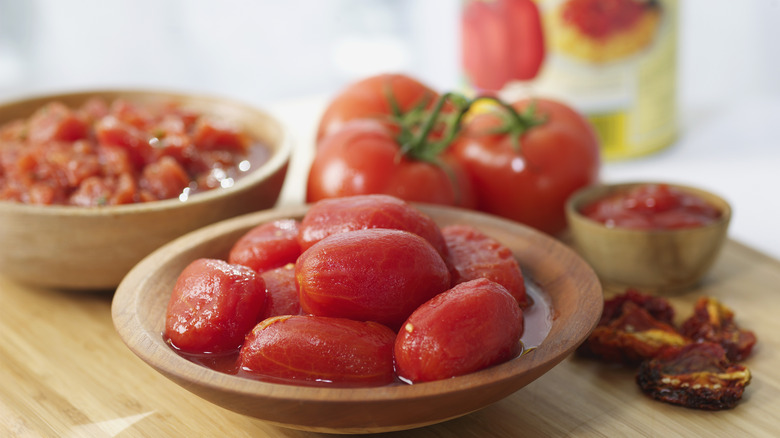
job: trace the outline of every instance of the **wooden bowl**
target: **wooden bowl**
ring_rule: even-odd
[[[48,102],[56,100],[74,107],[93,97],[102,97],[108,100],[123,98],[137,102],[177,101],[184,107],[236,121],[271,149],[268,162],[236,181],[233,187],[208,191],[192,195],[184,202],[174,199],[128,205],[100,207],[42,206],[0,201],[0,273],[15,280],[35,286],[68,289],[97,290],[115,288],[127,272],[144,257],[163,244],[190,231],[227,218],[272,207],[276,202],[285,177],[292,147],[289,137],[280,123],[267,113],[244,104],[221,98],[150,91],[94,91],[42,96],[0,105],[0,124],[14,119],[28,116]]]
[[[617,192],[623,192],[642,184],[659,184],[634,182],[628,183],[593,186],[579,190],[567,201],[566,212],[575,248],[594,269],[599,276],[605,288],[623,289],[633,287],[649,293],[672,294],[684,292],[699,283],[715,261],[725,241],[731,216],[731,209],[728,203],[717,195],[697,188],[673,184],[667,185],[703,198],[721,211],[723,215],[715,223],[700,227],[670,230],[635,230],[615,227],[611,228],[584,216],[579,212],[584,205]]]
[[[443,207],[419,206],[440,225],[459,223],[472,224],[510,247],[534,288],[539,291],[551,310],[550,318],[544,322],[549,331],[537,348],[506,363],[474,373],[446,380],[417,384],[355,389],[312,387],[267,383],[218,372],[191,362],[179,356],[163,341],[164,317],[173,285],[184,267],[199,257],[225,258],[235,241],[254,225],[282,218],[301,218],[306,210],[305,206],[256,213],[225,221],[186,235],[157,250],[134,268],[118,287],[112,303],[112,315],[117,332],[132,351],[156,370],[196,394],[222,407],[278,425],[302,430],[342,433],[366,433],[408,429],[436,423],[467,414],[510,395],[546,372],[565,358],[586,338],[599,319],[603,304],[602,291],[595,273],[574,251],[554,239],[517,223],[479,213]]]

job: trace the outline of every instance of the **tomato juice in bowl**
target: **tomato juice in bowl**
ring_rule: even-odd
[[[566,210],[573,242],[578,251],[595,270],[606,287],[634,287],[648,292],[669,293],[683,292],[700,281],[715,261],[726,238],[731,216],[731,206],[720,196],[697,188],[675,184],[642,182],[600,185],[580,190],[568,200]]]
[[[271,207],[276,203],[286,172],[292,145],[284,128],[275,118],[263,111],[246,104],[222,98],[161,91],[119,90],[103,90],[46,95],[0,104],[0,124],[27,118],[50,102],[59,102],[67,108],[79,108],[96,98],[106,102],[125,101],[141,106],[175,105],[188,112],[212,115],[235,125],[249,137],[245,158],[251,162],[253,169],[231,178],[230,169],[218,169],[226,173],[215,190],[192,190],[191,180],[170,192],[165,184],[170,174],[163,171],[175,161],[172,150],[156,147],[151,137],[143,137],[148,142],[139,150],[115,148],[111,151],[126,156],[124,161],[111,161],[105,152],[91,158],[82,151],[100,148],[89,142],[98,135],[93,132],[82,133],[75,152],[67,150],[71,145],[63,141],[37,155],[31,154],[21,162],[31,166],[33,184],[53,180],[62,182],[91,181],[88,187],[39,186],[21,195],[45,201],[41,193],[54,193],[50,200],[74,198],[89,201],[78,204],[65,202],[32,205],[13,199],[0,201],[0,237],[4,250],[0,258],[0,273],[11,279],[35,286],[85,290],[104,290],[114,288],[135,263],[160,245],[190,230],[236,215]],[[3,145],[0,149],[7,155],[4,159],[11,162],[29,152],[18,145]],[[78,137],[78,123],[53,129],[68,138]],[[142,182],[145,167],[136,165],[161,151],[165,160],[150,160],[151,169],[146,169],[147,181]],[[104,191],[111,183],[101,184],[99,176],[114,175],[114,191]],[[171,194],[159,200],[141,193],[145,191]],[[14,170],[5,170],[0,179],[23,174]],[[129,163],[135,167],[127,174],[116,170]],[[11,192],[21,193],[19,179],[14,179]],[[107,163],[124,163],[112,168],[100,168]],[[110,201],[129,199],[133,201],[150,201],[123,203]],[[203,180],[216,176],[209,169]],[[118,140],[129,140],[115,130]]]

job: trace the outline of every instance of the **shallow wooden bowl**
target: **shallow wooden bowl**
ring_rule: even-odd
[[[595,273],[575,252],[554,239],[516,223],[483,214],[442,207],[419,207],[439,224],[466,223],[474,225],[511,248],[530,282],[549,303],[551,315],[545,323],[549,331],[537,348],[506,363],[468,375],[429,383],[356,389],[309,387],[267,383],[221,373],[193,363],[177,355],[163,340],[164,316],[172,288],[178,275],[187,264],[200,257],[224,258],[238,237],[257,224],[281,218],[301,218],[306,210],[306,206],[251,214],[222,222],[191,233],[157,250],[134,268],[118,287],[112,303],[112,315],[117,333],[134,353],[161,373],[196,394],[222,407],[278,425],[303,430],[343,433],[377,432],[408,429],[440,422],[470,413],[510,395],[546,372],[565,358],[585,339],[597,322],[603,306],[602,291]]]
[[[124,98],[137,102],[179,102],[184,107],[234,120],[270,148],[270,156],[266,163],[237,181],[232,188],[207,191],[190,196],[185,203],[175,199],[128,205],[99,207],[54,206],[39,206],[0,201],[0,273],[15,280],[35,286],[66,289],[97,290],[115,288],[127,272],[144,257],[163,244],[188,232],[227,218],[272,207],[276,203],[286,174],[292,148],[289,136],[278,121],[263,111],[241,103],[221,98],[164,92],[127,90],[123,91],[94,91],[42,96],[0,105],[0,124],[14,119],[28,116],[48,102],[56,100],[75,107],[92,97],[102,97],[108,100]]]
[[[715,261],[726,239],[731,215],[730,205],[722,198],[712,193],[697,188],[674,184],[667,185],[699,196],[721,210],[722,216],[716,223],[700,227],[672,230],[634,230],[622,228],[611,228],[583,216],[580,211],[583,206],[598,199],[646,183],[635,182],[609,185],[599,185],[582,189],[573,195],[567,202],[566,211],[575,248],[596,271],[605,287],[620,289],[633,287],[649,293],[668,294],[682,293],[700,282]]]

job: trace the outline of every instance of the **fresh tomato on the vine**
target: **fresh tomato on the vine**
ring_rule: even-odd
[[[325,137],[339,130],[350,120],[370,118],[388,121],[398,120],[402,118],[420,118],[423,110],[431,108],[439,98],[439,94],[427,85],[407,75],[401,74],[382,74],[366,78],[349,85],[331,101],[321,117],[317,132],[316,139],[318,143]]]
[[[557,234],[566,228],[564,205],[568,197],[577,189],[597,182],[600,169],[599,141],[592,127],[582,115],[565,104],[547,99],[538,98],[512,103],[513,112],[499,105],[493,109],[470,118],[461,131],[459,139],[450,148],[448,153],[455,157],[465,168],[471,178],[480,210],[515,220],[550,234]]]
[[[368,118],[351,120],[319,142],[310,170],[307,186],[307,202],[314,202],[327,198],[371,194],[383,194],[395,196],[406,201],[460,206],[466,208],[472,208],[476,205],[470,181],[459,163],[442,153],[452,141],[458,125],[456,120],[444,130],[439,129],[441,111],[450,103],[445,97],[438,100],[435,108],[425,112],[421,120],[403,120],[396,123],[388,123],[379,119]]]

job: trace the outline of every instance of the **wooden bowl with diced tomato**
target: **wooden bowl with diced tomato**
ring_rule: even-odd
[[[0,104],[0,275],[37,287],[82,290],[113,290],[134,265],[158,247],[183,234],[221,220],[274,206],[279,196],[291,154],[291,141],[283,126],[268,113],[247,104],[219,97],[159,91],[106,90],[44,95]]]
[[[237,241],[258,226],[288,219],[302,220],[313,206],[295,206],[255,213],[214,224],[181,237],[155,251],[132,269],[117,289],[112,302],[112,315],[115,327],[122,340],[141,359],[160,373],[194,394],[224,408],[280,426],[301,430],[334,433],[371,433],[418,428],[466,415],[510,396],[560,363],[586,338],[599,319],[603,304],[601,285],[592,269],[570,248],[545,234],[515,222],[482,213],[447,207],[418,204],[418,208],[432,219],[438,227],[457,224],[471,226],[507,247],[522,270],[527,292],[534,302],[524,310],[523,353],[477,371],[437,380],[410,383],[404,380],[369,386],[332,384],[327,382],[277,381],[212,367],[202,356],[186,357],[166,337],[172,295],[185,269],[203,259],[228,260]],[[317,248],[317,243],[297,257],[298,263]],[[271,317],[258,324],[253,331],[266,326]],[[300,348],[320,343],[311,340]],[[297,354],[287,352],[284,361]],[[401,331],[409,329],[409,319]],[[296,263],[296,276],[302,273]],[[300,295],[302,286],[296,286]]]

